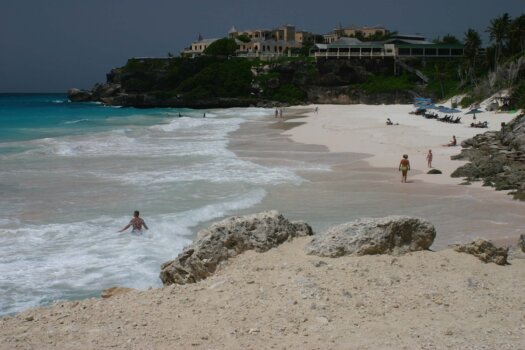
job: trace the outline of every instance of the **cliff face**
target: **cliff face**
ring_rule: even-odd
[[[108,105],[132,106],[141,108],[158,107],[188,107],[197,108],[257,106],[266,106],[307,103],[355,104],[353,103],[376,104],[411,103],[414,93],[405,86],[383,86],[377,79],[398,79],[393,76],[393,61],[386,59],[337,60],[322,60],[315,62],[305,59],[295,59],[269,63],[242,59],[226,59],[208,57],[193,59],[174,58],[168,59],[131,59],[124,67],[113,69],[107,75],[106,83],[95,85],[91,91],[72,89],[68,92],[71,101],[98,101]],[[370,81],[376,81],[372,90]]]

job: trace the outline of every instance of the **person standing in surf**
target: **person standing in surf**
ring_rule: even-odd
[[[139,217],[139,211],[137,210],[135,211],[134,212],[133,217],[129,223],[122,229],[117,232],[122,232],[126,230],[130,227],[133,227],[132,232],[133,233],[142,233],[142,227],[143,227],[147,230],[149,229],[145,222],[142,218]]]

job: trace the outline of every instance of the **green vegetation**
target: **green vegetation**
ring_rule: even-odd
[[[195,59],[183,58],[148,60],[131,59],[123,68],[122,81],[123,88],[130,92],[149,92],[160,98],[168,98],[176,96],[183,96],[187,99],[194,99],[214,97],[241,97],[250,95],[252,77],[251,70],[252,62],[241,59],[228,59],[204,56]]]
[[[296,104],[305,101],[306,97],[306,92],[302,90],[298,87],[292,84],[285,84],[280,86],[269,96],[271,100],[293,104]]]
[[[511,97],[511,99],[514,103],[516,108],[520,108],[525,110],[525,81],[522,81],[516,85],[513,90]]]
[[[413,78],[407,74],[403,74],[399,76],[393,76],[377,75],[372,77],[365,83],[351,85],[354,87],[362,89],[370,93],[381,93],[398,91],[403,90],[413,89],[415,85]]]
[[[251,68],[252,64],[250,61],[242,59],[232,59],[213,63],[206,67],[196,74],[182,82],[178,87],[176,91],[191,100],[212,97],[245,97],[250,95],[252,78]]]
[[[431,59],[426,61],[425,66],[418,69],[430,79],[426,89],[429,93],[440,98],[447,98],[459,93],[461,93],[461,80],[458,74],[458,70],[461,69],[462,63],[462,59],[449,59],[445,60],[439,59]]]
[[[251,41],[250,36],[249,38],[246,34],[242,34],[242,35],[237,36],[237,39],[242,42],[247,43]]]
[[[234,39],[227,38],[223,38],[214,42],[207,47],[204,51],[204,55],[217,56],[222,56],[226,57],[235,55],[237,49],[237,45]]]

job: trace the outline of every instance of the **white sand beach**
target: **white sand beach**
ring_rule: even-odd
[[[506,123],[515,117],[517,113],[504,113],[486,112],[477,115],[475,120],[472,115],[463,115],[468,109],[453,115],[462,117],[460,124],[445,123],[408,113],[416,109],[411,105],[320,105],[317,113],[310,111],[305,119],[293,119],[294,123],[302,121],[306,123],[286,132],[294,141],[309,144],[325,145],[333,152],[353,152],[371,154],[366,160],[371,166],[397,170],[402,154],[408,154],[412,170],[422,172],[416,176],[409,174],[409,179],[441,184],[459,184],[461,179],[451,178],[450,174],[465,162],[450,160],[450,156],[457,154],[461,151],[461,142],[479,133],[500,130],[502,121]],[[433,154],[433,167],[442,171],[442,175],[427,175],[428,168],[426,158],[429,148]],[[484,129],[469,127],[473,121],[487,121],[489,127]],[[451,140],[454,134],[457,138],[458,146],[454,147],[443,146]],[[395,125],[387,126],[386,121],[388,117]],[[307,106],[313,110],[316,106]]]

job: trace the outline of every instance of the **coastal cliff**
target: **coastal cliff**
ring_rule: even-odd
[[[410,103],[418,86],[413,78],[407,75],[394,76],[394,61],[387,59],[332,60],[320,60],[316,62],[308,58],[285,59],[273,62],[253,61],[238,58],[202,57],[192,59],[178,57],[162,59],[130,59],[125,66],[113,69],[107,75],[106,82],[97,84],[90,90],[72,89],[68,91],[69,99],[74,102],[95,101],[110,105],[129,106],[141,108],[160,107],[220,108],[258,106],[277,106],[306,103],[327,104],[381,104]]]

